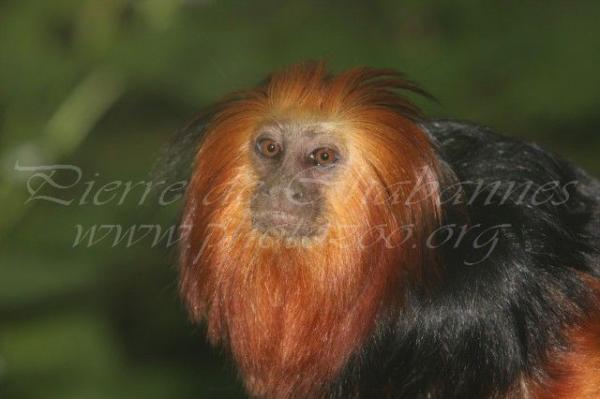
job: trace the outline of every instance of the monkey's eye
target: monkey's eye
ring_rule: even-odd
[[[257,145],[257,149],[260,154],[265,157],[269,158],[273,158],[281,152],[281,148],[280,144],[271,139],[263,139],[258,141]]]
[[[338,160],[337,153],[333,150],[329,148],[323,147],[325,148],[320,148],[315,150],[309,155],[309,159],[311,163],[316,166],[330,166]]]

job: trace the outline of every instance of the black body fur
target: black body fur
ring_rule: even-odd
[[[545,357],[549,349],[564,347],[564,328],[578,322],[592,306],[591,293],[576,271],[600,277],[600,184],[580,169],[533,145],[495,134],[488,128],[455,121],[434,121],[421,124],[437,147],[446,169],[442,189],[446,196],[444,207],[447,225],[491,227],[507,224],[498,230],[497,245],[487,259],[483,250],[474,247],[476,237],[469,233],[461,243],[449,242],[439,246],[442,268],[442,282],[433,292],[425,293],[416,286],[406,288],[406,305],[401,315],[380,322],[370,344],[357,354],[331,391],[331,397],[393,398],[493,398],[519,388],[521,378],[543,379]],[[452,200],[455,191],[443,187],[462,187],[462,201]],[[537,198],[532,198],[538,188],[547,187]],[[531,187],[523,198],[521,187]],[[486,259],[474,264],[473,259]]]

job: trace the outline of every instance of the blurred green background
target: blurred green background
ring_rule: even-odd
[[[167,229],[177,218],[180,203],[158,207],[155,200],[142,201],[142,190],[137,188],[120,203],[115,200],[101,206],[81,200],[89,187],[92,193],[107,182],[146,182],[155,160],[173,132],[185,125],[196,111],[231,90],[253,85],[274,69],[304,59],[327,59],[334,70],[359,65],[396,68],[406,73],[441,100],[439,104],[420,102],[431,116],[476,120],[517,136],[536,141],[600,175],[600,2],[568,1],[305,1],[286,4],[280,1],[167,0],[128,1],[124,0],[0,0],[0,398],[243,398],[234,373],[218,353],[206,347],[201,329],[188,323],[176,293],[175,249],[153,244],[150,238],[131,245],[103,240],[93,245],[76,244],[77,229],[98,225],[136,226],[157,223]],[[45,181],[33,167],[57,164],[77,166],[83,175],[76,185],[68,170],[44,171]],[[74,201],[68,205],[32,197],[29,190],[39,189],[38,195]]]

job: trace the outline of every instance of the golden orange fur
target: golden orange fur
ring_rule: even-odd
[[[600,309],[589,314],[585,315],[583,322],[567,330],[566,339],[566,344],[564,348],[553,348],[549,351],[546,369],[547,375],[537,381],[530,381],[531,388],[529,392],[532,398],[541,399],[595,399],[600,398]],[[589,276],[582,276],[588,285],[594,289],[595,295],[595,310],[600,308],[600,280]]]
[[[403,302],[403,291],[396,289],[401,281],[434,284],[436,276],[435,260],[425,246],[426,237],[439,222],[438,165],[433,149],[416,122],[420,114],[414,106],[397,94],[397,90],[415,90],[413,86],[396,73],[386,70],[354,69],[333,77],[327,76],[323,64],[315,63],[295,66],[273,75],[266,84],[254,90],[237,93],[219,104],[202,141],[188,191],[182,227],[181,290],[194,320],[206,320],[210,342],[224,345],[230,350],[250,394],[268,398],[306,398],[326,395],[322,388],[335,377],[365,342],[379,318],[389,317]],[[263,235],[252,228],[249,203],[258,182],[249,157],[250,144],[263,124],[281,120],[325,124],[346,145],[350,161],[336,184],[327,188],[327,208],[324,234],[314,238],[291,241]],[[419,179],[425,179],[428,190],[410,194]],[[396,199],[413,197],[410,208]]]

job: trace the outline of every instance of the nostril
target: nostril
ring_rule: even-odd
[[[289,188],[285,191],[286,196],[290,201],[295,202],[300,201],[302,200],[304,196],[302,191],[300,190],[296,190]]]
[[[304,196],[302,192],[301,191],[297,191],[292,193],[292,199],[298,201],[302,200]]]

